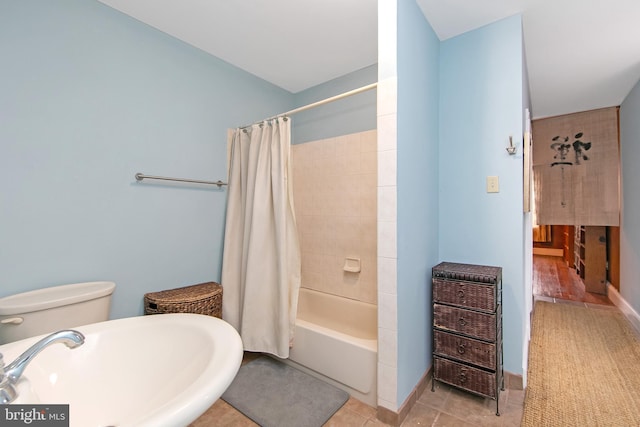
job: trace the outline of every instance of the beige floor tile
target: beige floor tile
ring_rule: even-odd
[[[518,405],[523,408],[525,396],[525,390],[521,390],[509,389],[508,391],[506,404],[509,405]]]
[[[405,419],[402,423],[402,427],[427,426],[431,426],[437,418],[440,412],[436,409],[418,402],[416,402],[411,410]]]
[[[474,425],[454,416],[444,413],[440,413],[437,418],[432,425],[434,427],[474,427]]]
[[[364,426],[365,427],[388,427],[389,425],[377,419],[368,419]]]
[[[524,409],[522,405],[514,405],[508,404],[504,411],[501,410],[501,417],[503,427],[516,427],[521,425],[523,410]]]
[[[255,427],[258,425],[245,416],[230,405],[220,399],[219,399],[202,415],[189,426],[192,427]]]
[[[355,398],[350,397],[343,407],[370,419],[376,419],[376,413],[377,413],[376,409],[370,406]]]
[[[431,390],[431,384],[426,388],[417,401],[436,409],[442,409],[444,405],[450,394],[452,388],[446,384],[442,383],[436,382],[435,387],[433,393]]]
[[[323,427],[361,427],[365,425],[368,420],[367,418],[355,412],[350,410],[343,407],[326,422]]]
[[[449,426],[454,427],[519,427],[523,412],[524,391],[508,389],[500,393],[500,418],[495,415],[495,401],[468,393],[437,381],[433,393],[429,384],[417,401],[403,422],[402,427],[428,426],[437,427]],[[383,427],[388,426],[376,418],[376,409],[354,398],[349,398],[345,405],[337,411],[325,425],[325,427]],[[189,427],[257,427],[255,423],[220,398],[202,416],[192,423]],[[261,355],[246,352],[243,363],[253,360]]]

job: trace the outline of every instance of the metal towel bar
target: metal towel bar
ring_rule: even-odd
[[[140,173],[136,173],[134,178],[138,181],[141,181],[145,179],[161,180],[172,181],[184,182],[204,184],[212,185],[216,185],[220,188],[228,184],[219,180],[214,182],[215,181],[209,181],[188,179],[169,177],[157,176],[147,175]]]

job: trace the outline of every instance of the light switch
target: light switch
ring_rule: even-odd
[[[486,181],[487,194],[488,193],[498,193],[499,191],[499,177],[497,176],[487,176]]]

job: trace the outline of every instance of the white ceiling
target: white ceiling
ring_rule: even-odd
[[[185,0],[99,0],[106,4],[291,92],[295,93],[377,62],[377,2],[373,0],[273,0],[269,1]],[[619,105],[640,77],[640,0],[416,0],[438,37],[443,40],[517,13],[522,14],[533,118],[538,118],[610,106]]]

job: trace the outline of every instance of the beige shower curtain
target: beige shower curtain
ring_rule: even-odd
[[[296,228],[292,195],[290,152],[290,133],[291,119],[279,118],[234,131],[232,138],[230,157],[227,208],[221,282],[223,287],[223,319],[230,323],[241,335],[245,350],[269,353],[282,358],[288,357],[294,329],[300,280],[301,258]]]

